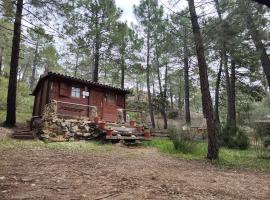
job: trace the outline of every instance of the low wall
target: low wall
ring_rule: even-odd
[[[81,119],[67,119],[60,117],[58,117],[56,113],[57,109],[57,104],[54,100],[52,102],[46,105],[43,112],[43,116],[41,120],[35,122],[34,127],[34,128],[38,129],[38,134],[41,138],[50,140],[51,141],[67,141],[77,139],[91,139],[97,137],[100,133],[100,132],[95,123],[92,121]]]

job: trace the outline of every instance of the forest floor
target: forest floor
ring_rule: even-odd
[[[0,200],[19,199],[93,199],[97,200],[106,199],[268,199],[270,195],[270,174],[266,172],[257,172],[253,170],[243,170],[221,169],[206,162],[185,160],[160,153],[156,148],[136,147],[126,147],[119,144],[115,145],[102,145],[95,142],[45,143],[38,141],[22,141],[10,139],[7,136],[11,131],[0,127]]]

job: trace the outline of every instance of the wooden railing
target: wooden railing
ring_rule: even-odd
[[[56,103],[58,109],[58,105],[59,103],[64,104],[77,106],[86,107],[88,108],[87,113],[88,111],[88,117],[90,120],[94,120],[94,117],[98,116],[97,115],[97,108],[96,106],[81,104],[69,102],[61,101],[54,100]],[[78,108],[69,108],[77,111],[80,113],[81,111],[82,111],[84,110],[79,111],[81,110]],[[82,116],[77,116],[80,117]]]
[[[147,121],[146,120],[145,112],[143,111],[138,110],[126,109],[120,109],[123,111],[124,119],[125,123],[127,121],[126,116],[127,112],[132,112],[139,113],[141,114],[140,118],[141,116],[141,121],[143,122]]]

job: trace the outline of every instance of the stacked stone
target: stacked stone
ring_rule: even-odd
[[[44,110],[43,112],[43,116],[40,128],[41,137],[53,141],[65,141],[77,139],[91,139],[97,136],[97,132],[99,132],[95,123],[91,121],[79,119],[78,120],[74,119],[66,119],[57,117],[56,111],[57,107],[57,106],[56,102],[52,101],[51,103],[46,105]]]

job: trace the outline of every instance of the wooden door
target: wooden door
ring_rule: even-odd
[[[96,106],[97,108],[97,112],[99,117],[102,118],[103,118],[103,105],[104,93],[100,91],[97,91],[94,90],[90,91],[91,98],[90,96],[91,101],[91,105]]]

